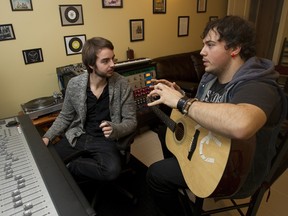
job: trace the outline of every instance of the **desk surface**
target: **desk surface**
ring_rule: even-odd
[[[32,121],[35,126],[39,126],[45,124],[52,123],[57,117],[59,113],[59,112],[55,113],[54,113],[43,116],[36,119],[33,119]]]

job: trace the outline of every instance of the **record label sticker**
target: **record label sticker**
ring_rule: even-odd
[[[67,20],[68,21],[72,23],[74,23],[78,21],[79,17],[79,13],[77,9],[75,7],[71,6],[72,7],[68,7],[65,11],[65,17]]]
[[[82,44],[83,46],[81,39],[77,38],[72,38],[69,43],[69,47],[72,51],[77,52],[79,52],[82,48]]]

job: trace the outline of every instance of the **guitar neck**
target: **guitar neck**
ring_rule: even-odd
[[[174,121],[161,110],[156,106],[152,106],[150,107],[152,110],[164,123],[172,132],[175,132],[177,125]]]

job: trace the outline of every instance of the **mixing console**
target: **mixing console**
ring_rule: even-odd
[[[63,164],[57,160],[56,154],[52,156],[53,150],[49,151],[47,147],[42,142],[40,136],[35,128],[27,114],[23,116],[15,117],[0,120],[0,212],[0,216],[31,216],[29,215],[38,216],[49,215],[53,216],[62,215],[95,215],[93,210],[89,205]]]
[[[133,90],[134,98],[137,108],[137,113],[142,112],[146,110],[147,108],[146,97],[150,90],[149,85],[150,87],[152,83],[151,80],[152,79],[156,77],[156,72],[155,65],[151,64],[150,65],[140,66],[140,67],[128,69],[126,67],[125,71],[117,71],[127,78],[128,81]]]

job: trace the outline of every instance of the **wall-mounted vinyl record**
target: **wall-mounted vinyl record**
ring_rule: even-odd
[[[60,12],[61,22],[62,26],[77,25],[82,25],[84,24],[83,17],[82,9],[82,5],[60,5],[59,8]]]
[[[70,50],[74,52],[78,52],[81,51],[81,50],[83,46],[83,44],[80,38],[76,37],[72,38],[71,39],[69,42],[69,46]]]
[[[78,35],[64,36],[64,40],[65,44],[66,54],[69,55],[80,54],[82,52],[83,46],[86,40],[86,35],[84,34],[82,35]]]
[[[79,12],[75,7],[71,6],[69,7],[67,7],[64,14],[65,14],[65,16],[66,20],[70,22],[70,23],[74,23],[78,21],[79,17]]]

